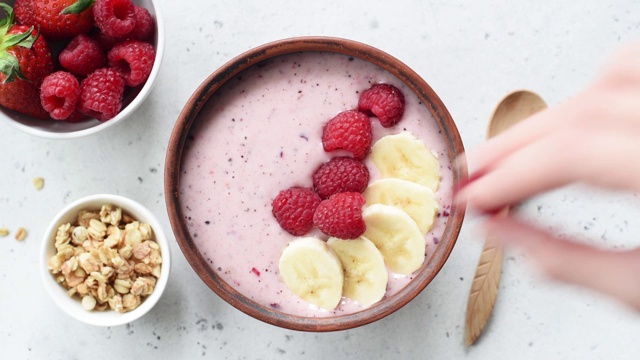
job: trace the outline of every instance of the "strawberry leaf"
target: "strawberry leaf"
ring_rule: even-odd
[[[31,48],[39,35],[32,36],[34,26],[22,33],[12,34],[7,34],[14,23],[14,13],[12,7],[5,3],[0,3],[0,8],[8,15],[0,21],[0,72],[5,75],[4,84],[12,82],[17,79],[28,80],[21,71],[19,60],[13,55],[6,50],[14,46],[19,46],[27,48]]]
[[[5,35],[13,24],[14,22],[14,13],[12,7],[5,3],[0,3],[0,7],[7,15],[6,17],[1,20],[0,21],[0,36],[1,36]]]
[[[17,58],[10,54],[5,52],[0,57],[0,71],[5,75],[5,79],[3,82],[3,84],[9,83],[14,81],[17,79],[27,80],[27,78],[22,74],[20,70],[20,66],[19,62]]]
[[[31,35],[34,29],[33,25],[30,29],[23,33],[5,35],[3,42],[3,47],[6,49],[12,46],[18,45],[27,48],[31,48],[33,44],[37,39],[37,36],[33,36]]]
[[[92,6],[94,4],[95,0],[77,0],[75,3],[67,7],[60,12],[60,15],[73,14],[78,14],[86,10]]]

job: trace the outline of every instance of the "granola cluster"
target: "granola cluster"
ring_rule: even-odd
[[[64,286],[70,296],[80,298],[84,309],[102,311],[109,308],[119,313],[123,313],[137,308],[146,297],[152,293],[161,272],[162,257],[159,246],[153,239],[151,225],[137,221],[122,212],[121,208],[107,204],[102,206],[100,211],[80,211],[75,224],[65,223],[58,228],[55,240],[56,254],[49,259],[48,265],[57,282]]]

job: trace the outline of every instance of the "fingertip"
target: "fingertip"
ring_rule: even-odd
[[[522,247],[527,245],[535,236],[532,237],[531,228],[519,222],[511,217],[507,216],[507,211],[505,207],[491,214],[487,214],[487,219],[483,225],[483,229],[488,236],[494,237],[499,241],[503,243],[507,246],[513,245]]]
[[[459,154],[454,160],[453,164],[454,170],[460,173],[467,174],[468,170],[467,154],[468,153],[464,152],[460,154]]]
[[[501,214],[506,215],[506,212],[503,214],[504,210],[509,208],[509,204],[496,203],[493,198],[487,195],[485,185],[475,184],[486,175],[484,172],[477,172],[472,174],[465,179],[461,180],[454,188],[454,202],[459,205],[464,205],[466,209],[479,216],[486,217],[493,217]]]

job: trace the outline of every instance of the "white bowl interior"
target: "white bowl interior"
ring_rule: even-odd
[[[166,237],[161,225],[153,214],[142,205],[130,199],[114,195],[100,194],[81,198],[68,205],[57,214],[46,230],[41,247],[41,274],[45,287],[56,304],[65,312],[74,318],[88,324],[100,326],[114,326],[126,324],[139,318],[149,311],[159,300],[166,286],[169,276],[171,263],[170,248]],[[111,204],[120,208],[138,221],[149,223],[155,235],[155,241],[159,244],[163,262],[160,277],[152,294],[143,301],[140,306],[132,311],[121,314],[111,310],[101,311],[88,311],[83,309],[79,299],[70,297],[64,287],[57,283],[48,268],[48,259],[56,253],[55,245],[55,238],[58,227],[63,224],[75,221],[77,215],[80,210],[99,210],[103,204]]]
[[[74,123],[53,120],[47,121],[33,118],[5,108],[0,106],[0,120],[5,122],[29,134],[41,137],[56,139],[75,138],[93,134],[121,122],[135,111],[152,90],[162,62],[165,39],[163,19],[158,0],[133,0],[134,3],[147,9],[155,21],[156,29],[152,42],[156,50],[156,56],[152,70],[148,80],[141,88],[128,89],[123,100],[123,108],[115,117],[105,122],[101,122],[95,119]],[[13,7],[15,1],[4,1]]]

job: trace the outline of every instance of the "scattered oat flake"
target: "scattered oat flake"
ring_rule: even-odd
[[[27,236],[27,232],[24,228],[20,227],[16,232],[15,237],[16,240],[20,241],[24,240]]]
[[[44,178],[40,177],[37,177],[32,180],[33,184],[33,185],[38,191],[42,189],[44,186]]]
[[[0,228],[0,237],[5,237],[9,235],[9,230],[6,228]]]

